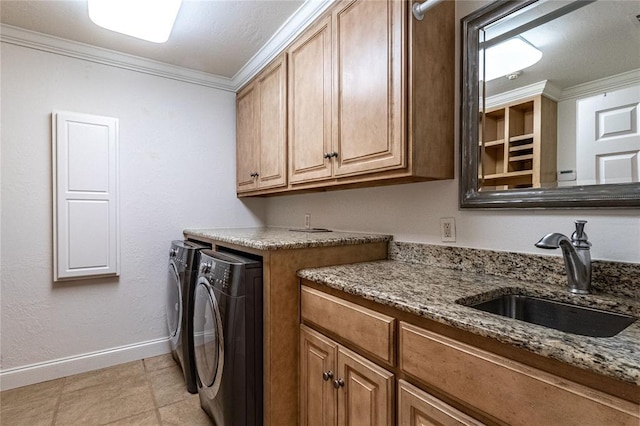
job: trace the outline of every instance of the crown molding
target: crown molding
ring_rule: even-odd
[[[570,99],[578,99],[593,96],[630,86],[636,85],[640,85],[640,68],[615,75],[599,79],[586,83],[564,89],[559,100],[562,101]]]
[[[24,29],[0,23],[0,42],[24,47],[87,61],[171,79],[218,89],[235,92],[274,58],[317,17],[325,11],[335,0],[306,0],[300,8],[291,16],[265,44],[232,78],[220,76],[115,51]]]
[[[551,99],[557,101],[559,98],[562,91],[547,80],[544,80],[539,82],[535,83],[502,93],[486,98],[486,108],[490,108],[501,105],[507,104],[534,96],[542,94]],[[482,106],[482,98],[480,103]]]
[[[0,42],[24,47],[110,66],[204,86],[229,91],[236,91],[231,79],[140,57],[69,40],[3,24],[0,27]]]
[[[486,98],[486,105],[487,108],[505,104],[539,94],[543,94],[553,100],[559,102],[574,99],[580,99],[601,94],[605,92],[610,92],[619,89],[636,85],[640,85],[640,68],[615,75],[595,80],[561,90],[546,80]]]
[[[236,90],[240,89],[246,83],[287,47],[289,43],[304,31],[312,22],[329,8],[336,0],[306,0],[303,4],[280,28],[250,60],[236,73],[232,79]]]

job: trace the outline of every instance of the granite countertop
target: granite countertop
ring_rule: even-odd
[[[185,229],[184,234],[197,238],[206,238],[260,250],[274,250],[295,249],[332,246],[384,242],[389,242],[393,237],[389,235],[327,231],[313,232],[306,232],[302,230],[292,230],[288,228],[270,227],[255,228]]]
[[[297,275],[303,278],[404,311],[524,349],[534,353],[624,381],[640,385],[640,320],[636,322],[614,337],[605,338],[576,335],[484,312],[456,303],[456,300],[466,304],[484,301],[500,295],[513,292],[525,295],[551,298],[575,304],[608,310],[640,317],[640,301],[607,295],[573,295],[561,287],[548,284],[524,281],[513,278],[481,274],[395,260],[382,261],[300,270]]]

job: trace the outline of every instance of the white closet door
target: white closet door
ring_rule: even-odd
[[[120,265],[119,254],[118,161],[118,120],[114,118],[67,112],[54,112],[52,116],[53,144],[53,169],[54,281],[119,274]]]
[[[577,181],[579,185],[630,183],[640,182],[640,86],[635,86],[622,89],[583,99],[577,101],[578,111],[577,134]]]

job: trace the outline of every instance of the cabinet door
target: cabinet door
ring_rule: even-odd
[[[237,96],[236,107],[236,189],[238,193],[254,190],[257,186],[257,181],[253,175],[258,172],[257,155],[257,147],[259,142],[258,123],[259,118],[257,101],[258,99],[258,89],[255,83],[243,89]]]
[[[482,424],[438,399],[403,380],[399,380],[398,385],[398,420],[399,426],[478,426]]]
[[[394,378],[393,374],[349,350],[341,346],[338,349],[338,380],[342,380],[342,384],[338,391],[338,425],[349,425],[375,426],[392,425],[394,416],[393,409],[393,392]]]
[[[335,172],[336,176],[392,169],[405,166],[406,157],[405,148],[406,140],[405,136],[404,79],[404,12],[408,2],[388,0],[357,0],[340,2],[332,14],[334,58],[333,107],[333,140],[338,154]]]
[[[337,418],[337,395],[332,383],[336,377],[335,368],[336,364],[337,344],[331,340],[305,326],[301,326],[300,341],[300,426],[307,426],[314,425],[321,426],[335,426]]]
[[[329,178],[332,174],[332,159],[324,156],[332,151],[331,125],[331,20],[328,16],[309,30],[289,48],[289,105],[290,183]]]
[[[258,77],[259,91],[259,152],[258,189],[278,187],[286,185],[286,57],[283,55],[272,64]]]

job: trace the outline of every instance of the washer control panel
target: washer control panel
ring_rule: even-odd
[[[214,258],[204,254],[201,259],[199,274],[205,277],[210,284],[216,288],[226,293],[230,293],[230,290],[234,275],[234,270],[242,266],[230,263],[224,260]]]

